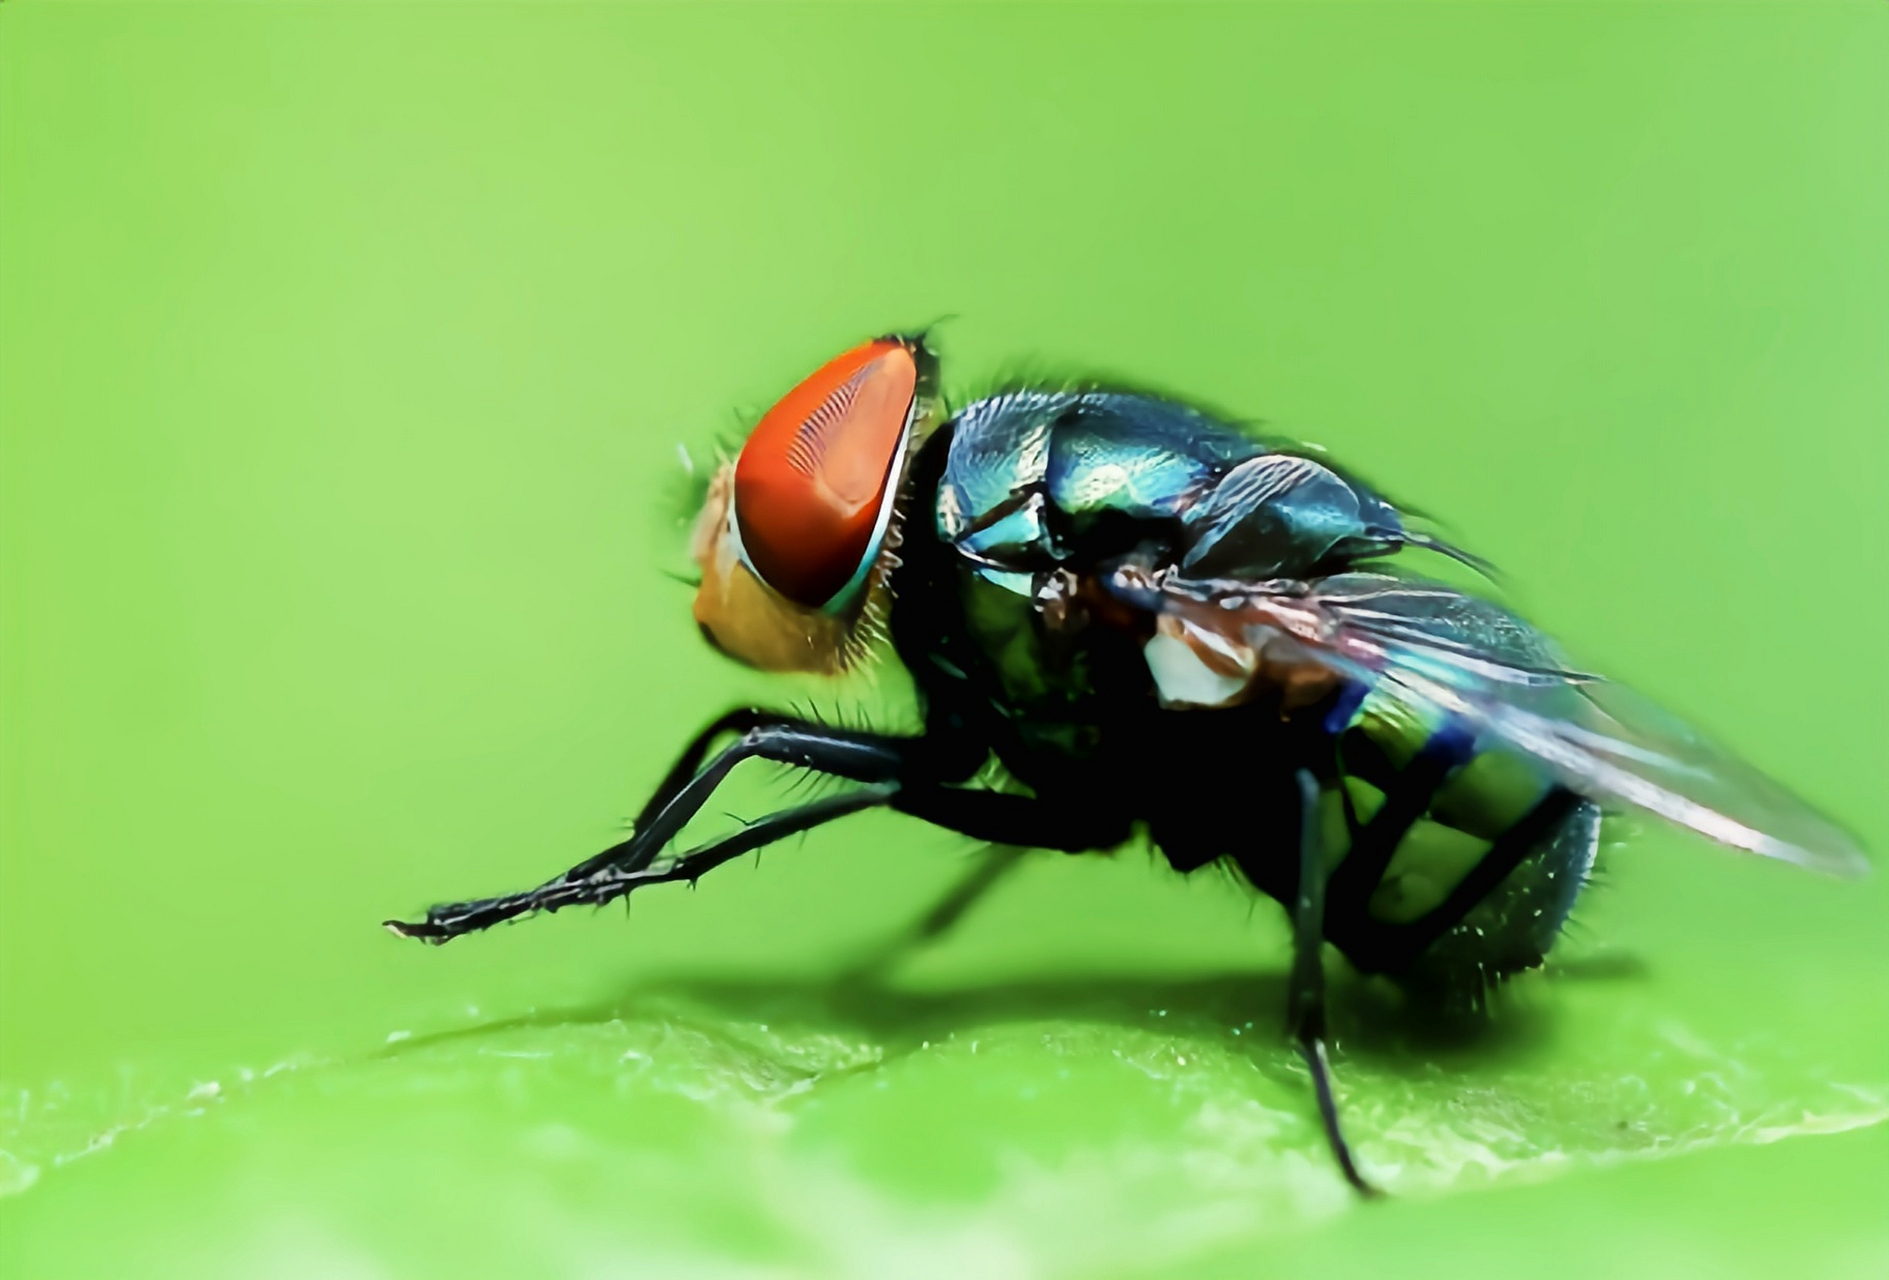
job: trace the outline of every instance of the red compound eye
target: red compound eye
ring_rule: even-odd
[[[913,351],[895,338],[866,343],[830,361],[791,391],[762,418],[741,452],[735,468],[733,507],[743,552],[754,573],[773,591],[809,609],[840,607],[850,599],[879,550],[890,515],[919,379]]]

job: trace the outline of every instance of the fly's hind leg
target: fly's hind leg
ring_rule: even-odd
[[[1318,810],[1319,786],[1309,771],[1298,772],[1300,838],[1298,886],[1292,908],[1294,951],[1288,998],[1288,1028],[1310,1072],[1326,1137],[1344,1176],[1356,1190],[1367,1197],[1378,1195],[1378,1189],[1363,1177],[1343,1133],[1333,1090],[1326,1045],[1326,1011],[1323,957],[1326,870],[1321,853]]]

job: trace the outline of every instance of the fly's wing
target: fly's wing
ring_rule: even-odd
[[[1129,572],[1118,595],[1244,644],[1323,667],[1403,705],[1415,716],[1436,723],[1451,721],[1540,762],[1562,785],[1596,800],[1639,808],[1737,849],[1842,877],[1860,876],[1869,867],[1855,839],[1769,778],[1622,686],[1567,669],[1539,633],[1495,605],[1442,586],[1370,574],[1344,574],[1311,584],[1193,582]]]

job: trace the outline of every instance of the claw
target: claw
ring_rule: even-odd
[[[411,923],[390,919],[382,922],[384,927],[397,937],[419,940],[434,945],[441,945],[452,937],[449,932],[430,921]]]

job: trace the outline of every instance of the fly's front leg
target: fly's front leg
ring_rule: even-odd
[[[755,708],[741,708],[725,714],[701,730],[681,753],[630,825],[635,833],[647,827],[656,814],[679,794],[695,776],[715,743],[730,734],[743,734],[756,729],[786,722],[784,717]],[[610,864],[620,845],[592,858],[564,873],[568,877],[581,877]]]
[[[434,913],[454,912],[461,933],[530,912],[552,912],[575,905],[601,906],[646,885],[686,880],[692,883],[707,872],[740,855],[854,812],[883,804],[897,788],[892,784],[882,784],[823,799],[767,816],[726,837],[638,869],[606,868],[582,879],[560,879],[523,893],[445,908],[434,908]],[[434,935],[425,932],[432,924],[431,913],[426,924],[387,923],[399,935],[443,942],[456,934]]]
[[[1288,999],[1288,1027],[1311,1075],[1326,1137],[1346,1179],[1363,1195],[1374,1196],[1379,1191],[1361,1175],[1341,1128],[1326,1049],[1326,1010],[1323,959],[1326,872],[1319,839],[1318,782],[1308,770],[1298,772],[1300,838],[1298,886],[1292,909],[1294,948]]]
[[[894,784],[913,762],[917,740],[848,732],[789,718],[741,711],[717,721],[689,745],[643,811],[632,836],[532,890],[499,897],[435,906],[421,922],[387,921],[387,927],[398,935],[440,943],[534,911],[594,900],[597,893],[615,887],[614,897],[625,891],[618,882],[644,874],[738,763],[757,758],[808,768],[840,778],[871,784]],[[739,736],[702,767],[698,767],[715,740],[731,730]],[[805,806],[788,814],[807,812],[818,806]],[[884,803],[889,790],[872,803]]]

